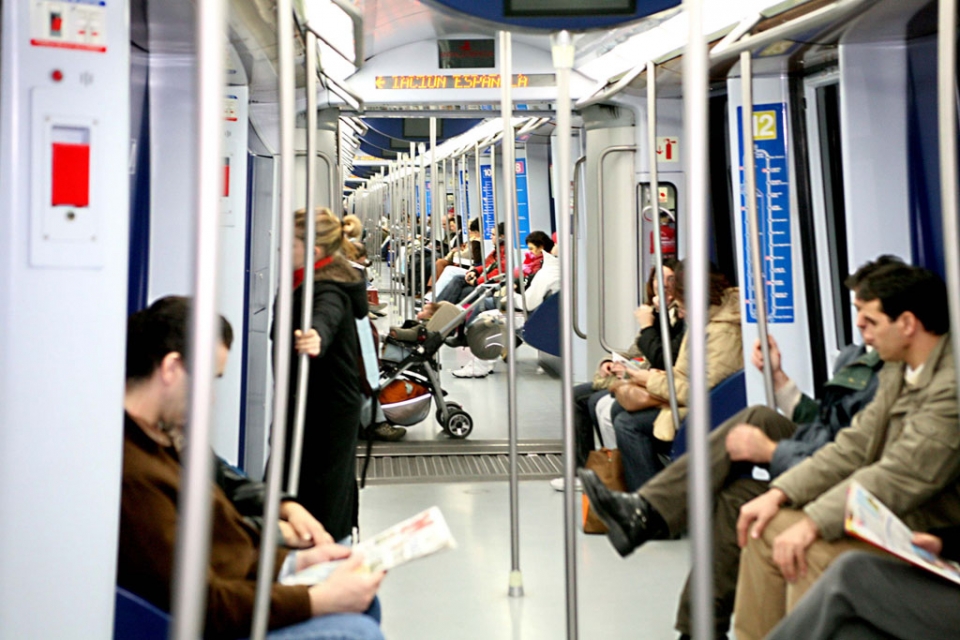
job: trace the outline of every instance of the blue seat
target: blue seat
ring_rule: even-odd
[[[560,358],[560,329],[559,314],[560,294],[554,294],[547,297],[529,316],[524,324],[521,337],[523,341],[534,348]]]
[[[740,370],[727,378],[714,387],[710,392],[710,408],[711,430],[716,428],[746,406],[745,371]],[[684,419],[674,439],[670,455],[671,459],[675,460],[686,452],[687,448],[686,421]]]
[[[146,600],[119,586],[116,589],[116,602],[114,636],[114,640],[167,640],[170,615]]]

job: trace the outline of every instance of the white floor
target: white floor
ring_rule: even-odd
[[[459,547],[397,568],[387,576],[380,593],[384,613],[383,628],[388,640],[454,639],[475,640],[559,640],[567,637],[567,612],[564,552],[563,494],[553,490],[545,480],[520,482],[520,565],[526,594],[518,599],[508,597],[511,550],[509,488],[506,482],[390,485],[368,487],[361,492],[360,520],[363,534],[368,537],[432,505],[441,507]],[[579,639],[585,640],[630,639],[668,640],[678,637],[673,628],[677,600],[690,566],[688,541],[650,542],[625,560],[620,558],[604,536],[585,535],[577,529]],[[507,440],[507,365],[497,360],[494,373],[482,379],[457,379],[450,373],[471,359],[467,351],[441,348],[441,381],[450,401],[459,402],[475,419],[471,440]],[[538,368],[536,351],[525,345],[517,350],[519,439],[561,439],[560,381]],[[426,421],[409,429],[405,441],[453,441],[442,433],[432,414]],[[377,325],[384,332],[387,328],[386,318]]]
[[[520,482],[520,569],[523,575],[525,595],[521,598],[508,598],[508,579],[511,566],[510,518],[508,484],[500,482],[465,484],[372,486],[361,491],[361,527],[368,536],[435,504],[442,509],[459,547],[394,569],[385,580],[380,592],[384,612],[383,629],[388,640],[463,639],[554,640],[566,638],[566,614],[563,530],[563,496],[541,480]],[[688,570],[689,546],[687,541],[650,542],[626,559],[621,559],[603,536],[577,533],[579,638],[586,640],[617,639],[621,638],[666,640],[678,637],[673,627],[677,598]]]

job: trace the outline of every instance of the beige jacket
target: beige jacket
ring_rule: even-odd
[[[887,363],[880,373],[880,386],[873,401],[854,416],[851,426],[840,431],[834,441],[800,464],[778,477],[771,485],[785,492],[794,506],[801,507],[816,524],[824,540],[835,540],[843,535],[844,508],[848,484],[856,480],[915,530],[925,531],[933,528],[960,524],[960,427],[958,423],[957,386],[949,334],[943,336],[924,364],[915,385],[904,382],[904,363]]]
[[[743,356],[739,291],[733,287],[726,290],[721,304],[709,307],[709,319],[706,329],[707,385],[712,388],[737,371],[743,369]],[[688,339],[690,326],[681,344],[674,369],[677,401],[681,420],[687,415],[686,407],[689,395],[689,364]],[[654,424],[654,436],[661,441],[672,441],[676,435],[670,408],[661,411]],[[669,398],[669,388],[665,371],[652,371],[647,384],[647,391],[661,398]]]

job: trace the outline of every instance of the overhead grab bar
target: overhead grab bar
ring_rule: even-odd
[[[295,152],[294,137],[296,113],[293,31],[293,11],[290,0],[277,0],[277,35],[279,51],[280,168],[279,231],[280,258],[277,313],[275,321],[276,331],[274,337],[275,386],[271,441],[271,459],[267,472],[266,495],[263,518],[265,523],[274,523],[279,521],[279,501],[286,442],[287,404],[289,388],[289,364],[292,347],[292,309],[293,283],[292,254],[294,237],[292,220]],[[267,631],[278,531],[276,526],[265,526],[262,534],[258,564],[257,585],[251,634],[251,640],[264,640]]]
[[[196,211],[195,296],[190,324],[190,342],[196,355],[190,364],[191,378],[189,407],[191,446],[186,449],[181,474],[180,516],[177,527],[172,582],[172,610],[171,637],[177,640],[191,640],[202,635],[206,608],[211,524],[211,479],[213,471],[209,447],[212,428],[212,405],[216,347],[219,342],[217,299],[219,268],[219,191],[223,141],[221,130],[227,16],[226,3],[222,0],[197,4],[195,44],[197,53],[196,82],[197,144],[198,172],[194,195]]]
[[[666,295],[663,260],[659,198],[657,142],[657,108],[656,67],[653,62],[649,62],[646,67],[647,79],[647,111],[648,119],[647,134],[649,170],[649,194],[653,225],[655,255],[660,328],[665,372],[667,378],[669,393],[669,402],[675,434],[680,431],[680,421],[674,369],[674,356],[671,343],[669,311]]]
[[[580,171],[586,161],[586,156],[581,156],[575,161],[573,169],[573,191],[572,224],[570,239],[572,246],[572,306],[573,310],[572,319],[572,324],[574,331],[579,338],[586,340],[588,335],[580,329],[579,322],[579,249],[578,245],[580,192],[581,185],[580,178]],[[561,235],[562,241],[567,239]]]
[[[602,275],[605,264],[605,224],[604,217],[605,213],[604,198],[604,175],[603,164],[606,157],[613,153],[636,152],[636,145],[619,145],[609,147],[600,154],[597,167],[598,219],[598,229],[599,233],[598,250],[599,298],[599,318],[598,337],[601,347],[608,352],[612,353],[616,350],[606,342],[606,317],[606,291],[605,280]]]
[[[939,123],[941,204],[943,235],[943,247],[945,255],[948,298],[951,336],[955,366],[960,365],[960,257],[957,243],[960,236],[960,209],[957,179],[958,174],[957,157],[957,131],[956,36],[957,10],[955,0],[940,0],[938,11],[938,114]]]
[[[753,129],[752,54],[749,50],[741,53],[742,142],[744,181],[744,199],[747,210],[749,247],[754,306],[764,364],[763,374],[767,405],[772,409],[776,410],[776,402],[770,358],[766,293],[760,244],[757,199],[756,170]]]

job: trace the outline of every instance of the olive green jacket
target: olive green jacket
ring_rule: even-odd
[[[777,478],[771,485],[785,492],[793,506],[801,507],[817,526],[824,540],[835,540],[843,535],[844,511],[847,489],[850,481],[857,481],[915,530],[925,531],[931,528],[960,524],[960,424],[958,420],[957,387],[949,334],[942,337],[925,362],[915,385],[906,384],[904,363],[887,363],[880,373],[880,385],[874,400],[855,416],[850,427],[840,431],[835,440],[806,460]]]

